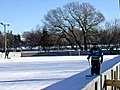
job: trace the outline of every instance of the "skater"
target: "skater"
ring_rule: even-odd
[[[9,50],[7,49],[5,53],[5,60],[7,56],[7,59],[9,59],[8,55],[9,57]]]
[[[94,43],[92,48],[90,49],[88,57],[87,56],[88,62],[91,56],[91,75],[100,75],[100,66],[103,61],[103,53],[101,48],[99,48],[97,43]]]
[[[110,54],[113,55],[114,55],[114,48],[112,46],[110,49]]]

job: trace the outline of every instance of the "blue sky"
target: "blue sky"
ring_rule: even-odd
[[[120,18],[120,13],[118,5],[118,0],[0,0],[0,22],[7,23],[8,23],[11,25],[6,29],[11,30],[12,30],[13,34],[21,34],[25,31],[31,31],[31,29],[35,29],[38,24],[41,26],[42,26],[42,20],[44,15],[46,15],[49,10],[56,9],[57,7],[61,7],[61,8],[65,5],[69,3],[69,2],[78,1],[80,2],[80,4],[84,2],[86,3],[90,3],[92,5],[104,15],[106,19],[106,21],[111,21],[117,18],[117,19]],[[3,26],[0,25],[0,31],[4,32],[3,31]]]

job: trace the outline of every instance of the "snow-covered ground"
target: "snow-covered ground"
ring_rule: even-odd
[[[26,57],[22,58],[4,59],[0,59],[0,90],[40,90],[44,88],[62,80],[76,74],[81,72],[89,68],[89,64],[86,58],[88,56],[50,56],[48,57]],[[108,60],[116,56],[112,56],[108,55],[109,56],[104,56],[104,60]]]

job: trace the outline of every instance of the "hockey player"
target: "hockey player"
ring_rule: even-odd
[[[103,52],[101,48],[97,46],[99,45],[96,43],[94,43],[92,48],[90,49],[88,57],[87,56],[88,62],[91,56],[91,75],[100,75],[100,66],[103,61]]]

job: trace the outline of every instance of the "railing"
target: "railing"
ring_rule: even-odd
[[[10,58],[20,58],[21,56],[21,52],[10,52],[8,56]],[[0,59],[4,59],[5,55],[5,53],[0,53]]]
[[[117,83],[118,85],[120,78],[120,56],[118,56],[114,58],[103,63],[101,67],[101,75],[97,76],[94,76],[90,78],[86,78],[86,73],[87,75],[90,71],[90,69],[88,69],[80,73],[65,79],[59,82],[47,87],[41,90],[120,90],[118,87],[120,87],[115,85],[111,84],[113,85],[108,84],[108,81],[106,80],[112,80],[111,83],[113,80],[117,80],[116,84]]]
[[[103,69],[103,71],[100,76],[99,76],[95,78],[83,88],[81,89],[84,90],[120,90],[120,56],[116,58],[115,58],[110,62],[113,63],[112,66],[109,62],[108,64],[106,63],[107,66],[106,67],[110,65],[111,65],[109,69],[105,71]],[[115,63],[116,61],[116,65]]]

